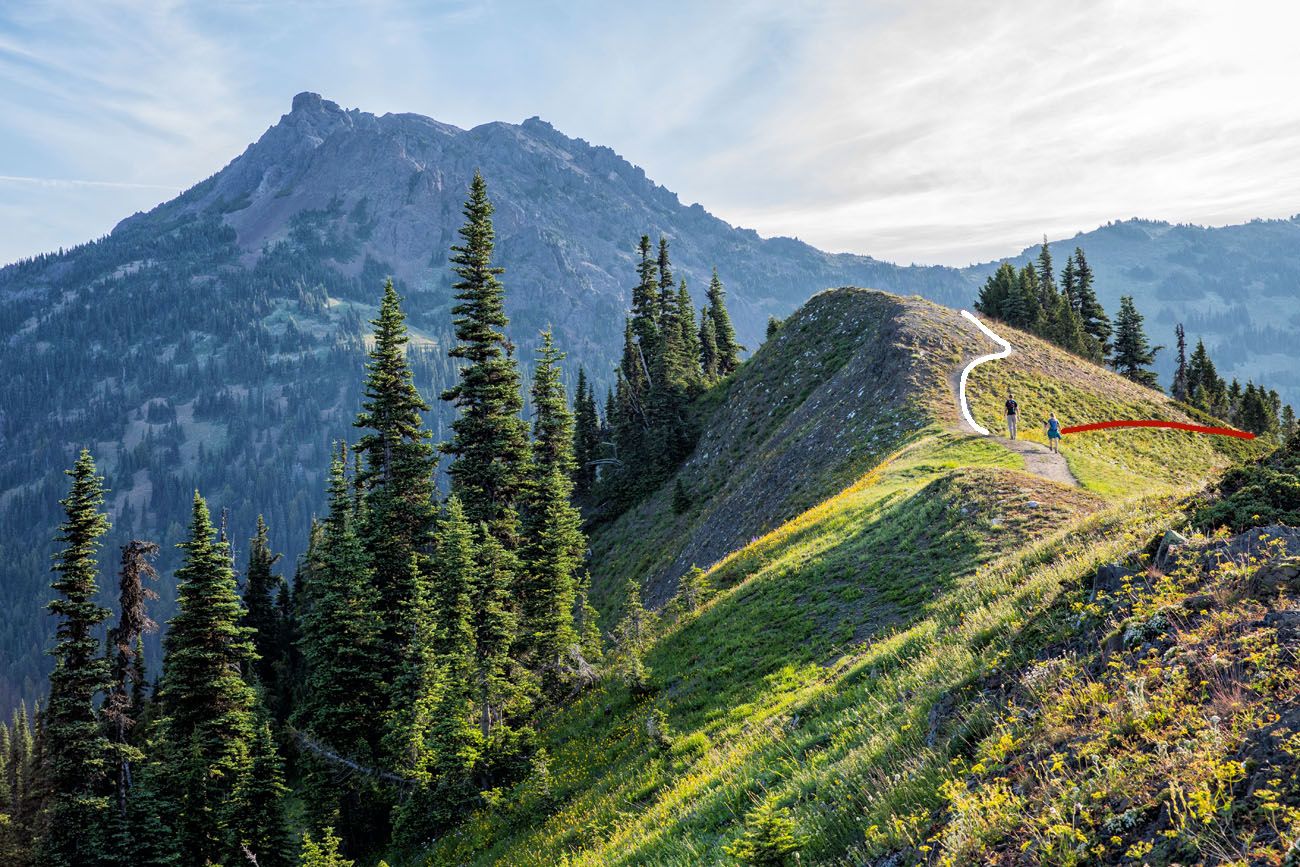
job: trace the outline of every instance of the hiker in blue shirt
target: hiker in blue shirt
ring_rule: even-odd
[[[1013,393],[1008,393],[1007,399],[1005,405],[1006,420],[1009,438],[1014,441],[1017,437],[1017,430],[1019,414],[1018,403],[1014,398]]]
[[[1050,413],[1049,418],[1045,425],[1050,447],[1052,452],[1059,452],[1059,443],[1061,439],[1061,430],[1060,423],[1054,413]]]

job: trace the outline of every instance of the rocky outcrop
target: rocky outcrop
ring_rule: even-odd
[[[446,261],[462,218],[460,210],[473,171],[484,173],[494,202],[499,259],[507,269],[508,305],[516,337],[527,352],[540,328],[554,326],[559,343],[602,378],[620,345],[623,313],[634,277],[633,252],[643,232],[670,238],[677,277],[686,277],[699,302],[715,265],[727,286],[733,315],[742,343],[757,346],[769,315],[784,316],[813,293],[835,285],[864,285],[961,305],[973,291],[972,278],[947,268],[902,268],[864,256],[826,254],[794,239],[761,239],[756,233],[729,225],[697,205],[688,206],[611,149],[567,136],[536,116],[518,124],[493,122],[466,130],[413,113],[377,115],[345,108],[313,92],[295,95],[290,111],[218,174],[149,213],[128,218],[122,226],[155,226],[159,230],[215,212],[236,231],[246,266],[254,264],[266,246],[289,238],[295,218],[309,212],[325,230],[356,244],[348,260],[327,262],[342,272],[354,273],[368,256],[403,282],[413,305],[440,310],[449,307],[451,275]]]

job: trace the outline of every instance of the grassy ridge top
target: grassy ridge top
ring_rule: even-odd
[[[917,298],[852,287],[821,292],[793,314],[734,376],[704,396],[695,407],[702,436],[677,474],[645,501],[592,533],[596,602],[608,611],[629,575],[643,579],[648,600],[659,605],[671,595],[680,576],[696,564],[704,568],[852,484],[887,455],[934,427],[956,429],[959,423],[955,385],[962,366],[995,347],[957,311]],[[993,324],[1017,348],[1011,357],[976,367],[967,388],[974,416],[994,433],[1003,430],[1002,403],[1009,389],[1020,399],[1025,437],[1046,442],[1040,426],[1054,409],[1065,424],[1120,418],[1195,419],[1168,398],[1029,335]],[[1071,469],[1086,489],[1112,499],[1197,484],[1233,459],[1259,452],[1256,447],[1236,441],[1171,431],[1125,431],[1071,435],[1064,450]],[[693,503],[684,514],[674,514],[670,501],[679,481]],[[1011,455],[1008,466],[1023,467],[1023,460]]]
[[[968,359],[989,351],[986,340],[955,312],[921,301],[850,288],[817,295],[731,379],[697,406],[704,434],[678,477],[697,502],[681,516],[668,506],[675,479],[635,510],[599,529],[593,540],[597,586],[614,587],[633,574],[649,581],[651,598],[663,602],[691,562],[707,563],[712,596],[696,610],[664,605],[647,662],[654,691],[643,698],[610,681],[558,713],[542,731],[547,768],[485,807],[431,850],[429,863],[617,865],[733,864],[725,848],[746,832],[747,815],[760,803],[781,808],[799,828],[805,863],[861,863],[881,854],[919,848],[976,749],[994,749],[1002,707],[986,700],[987,688],[1061,640],[1097,565],[1125,556],[1157,532],[1183,521],[1175,498],[1227,460],[1212,444],[1160,435],[1132,444],[1100,438],[1089,448],[1067,439],[1080,490],[1024,472],[1023,458],[990,439],[958,433],[951,377]],[[1020,350],[971,385],[977,416],[992,428],[1008,383],[1017,388],[1026,418],[1065,396],[1084,420],[1118,417],[1186,418],[1170,401],[1018,333],[1008,336]],[[607,590],[602,602],[612,616],[622,603]]]

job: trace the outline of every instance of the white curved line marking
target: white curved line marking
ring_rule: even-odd
[[[959,403],[962,414],[967,423],[978,433],[985,436],[991,435],[987,429],[975,422],[968,405],[966,394],[966,389],[968,377],[972,369],[978,365],[988,361],[1004,358],[1010,355],[1013,351],[1010,343],[992,331],[970,312],[962,309],[961,315],[971,321],[988,337],[1004,348],[1000,352],[981,356],[970,362],[963,370],[960,377],[959,390]]]

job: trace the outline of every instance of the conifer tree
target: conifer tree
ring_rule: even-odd
[[[1202,340],[1199,338],[1188,363],[1187,384],[1188,398],[1192,405],[1220,418],[1225,418],[1230,414],[1226,384],[1218,374]]]
[[[554,696],[570,684],[575,663],[572,653],[580,647],[574,624],[576,578],[586,545],[578,512],[570,503],[571,481],[561,472],[553,469],[549,474],[535,479],[531,496],[530,517],[523,556],[529,582],[523,610],[524,650],[528,653],[530,666],[539,674],[543,690]]]
[[[481,525],[477,547],[477,570],[474,605],[475,659],[474,685],[479,728],[485,742],[500,728],[511,710],[518,710],[524,697],[519,685],[511,680],[513,641],[517,627],[517,618],[511,607],[511,588],[519,567],[516,556],[501,544],[485,525]]]
[[[127,804],[126,820],[120,826],[112,861],[113,867],[183,867],[178,850],[176,836],[170,821],[175,819],[175,805],[163,795],[168,788],[160,777],[166,772],[162,762],[166,749],[151,741],[145,745],[144,758],[134,766],[132,784]]]
[[[658,247],[657,268],[659,281],[658,288],[660,306],[659,319],[661,323],[670,315],[674,315],[676,304],[675,285],[669,255],[669,244],[666,237],[660,236]]]
[[[646,353],[658,343],[658,328],[661,315],[659,295],[658,264],[651,256],[651,243],[648,235],[643,235],[638,246],[640,257],[638,268],[638,282],[632,291],[631,318],[630,323],[637,347],[641,353]],[[648,372],[649,360],[641,357],[636,365]]]
[[[600,421],[591,384],[587,378],[584,369],[580,366],[575,401],[575,425],[574,442],[575,466],[573,476],[575,492],[580,495],[588,493],[592,490],[595,480],[595,461],[599,455],[600,435]]]
[[[1143,329],[1143,317],[1138,313],[1131,296],[1122,296],[1116,326],[1116,334],[1114,348],[1114,367],[1120,374],[1140,384],[1153,388],[1158,388],[1156,373],[1148,369],[1153,362],[1159,347],[1151,347]]]
[[[1042,293],[1039,284],[1037,272],[1031,263],[1027,263],[1022,268],[1019,274],[1019,290],[1024,299],[1022,303],[1028,313],[1024,328],[1035,334],[1041,335],[1045,333],[1048,321],[1048,311],[1042,307]]]
[[[603,642],[599,626],[599,614],[590,601],[590,576],[585,570],[579,573],[575,606],[575,631],[577,632],[583,657],[590,665],[597,665],[603,660],[604,652]]]
[[[304,834],[302,842],[302,855],[299,863],[300,867],[354,867],[355,862],[342,856],[339,849],[341,840],[334,832],[333,828],[327,827],[322,832],[319,842],[313,839],[310,834]]]
[[[980,292],[975,304],[977,311],[987,316],[1003,320],[1008,312],[1012,297],[1018,286],[1018,278],[1014,268],[1009,262],[1003,262],[994,274],[987,278]]]
[[[1170,390],[1170,394],[1175,400],[1188,401],[1188,364],[1186,340],[1183,324],[1179,323],[1175,325],[1176,347],[1176,367]]]
[[[687,379],[692,392],[696,392],[702,387],[704,380],[700,363],[701,353],[700,335],[695,318],[695,308],[685,280],[681,279],[677,294],[677,315],[681,328],[681,341],[683,349],[683,363],[685,367]]]
[[[289,867],[293,862],[291,841],[283,809],[283,799],[289,790],[284,781],[284,769],[267,719],[256,723],[249,747],[249,756],[228,799],[222,806],[226,825],[234,830],[225,863],[232,865],[255,862],[259,867]]]
[[[1045,235],[1037,259],[1038,282],[1041,295],[1041,307],[1046,311],[1055,311],[1058,293],[1050,248]]]
[[[9,729],[5,721],[0,721],[0,864],[21,865],[27,860],[22,842],[17,837],[17,829],[14,819],[9,782],[9,766],[11,745]]]
[[[1226,418],[1234,424],[1238,424],[1238,414],[1242,403],[1243,391],[1238,380],[1234,378],[1227,391],[1227,399],[1228,411]]]
[[[530,394],[535,415],[533,432],[532,463],[530,467],[537,477],[545,477],[557,470],[569,477],[574,465],[574,418],[569,409],[563,384],[561,364],[566,355],[555,347],[552,332],[548,329],[541,333],[541,342],[538,350]]]
[[[510,540],[516,531],[513,509],[522,488],[529,450],[526,422],[519,416],[522,408],[519,373],[503,329],[508,323],[504,307],[504,289],[497,277],[504,270],[491,265],[494,237],[491,216],[493,212],[483,177],[476,172],[464,210],[465,223],[459,231],[464,244],[453,247],[452,259],[459,281],[454,285],[459,303],[453,309],[457,343],[450,356],[466,360],[457,385],[443,393],[443,399],[455,403],[461,414],[452,424],[454,435],[442,450],[455,458],[449,470],[453,492],[458,494],[471,523],[486,522],[501,539]]]
[[[644,656],[652,637],[653,615],[643,607],[640,583],[636,578],[629,578],[626,587],[625,608],[623,616],[615,630],[616,669],[623,682],[635,693],[645,692],[649,686],[650,669],[644,664]]]
[[[581,517],[571,503],[573,420],[567,406],[559,366],[564,356],[554,346],[549,330],[542,335],[531,394],[535,413],[533,457],[526,497],[523,563],[527,578],[522,596],[522,651],[541,678],[543,689],[554,695],[567,683],[570,652],[578,643],[572,620],[576,595],[575,578],[587,543],[580,529]]]
[[[719,376],[727,376],[739,366],[739,354],[743,347],[737,342],[735,333],[725,302],[725,289],[714,268],[707,293],[708,305],[708,315],[713,323],[714,339],[717,349],[717,371]]]
[[[140,690],[144,676],[142,635],[158,629],[147,610],[148,602],[157,599],[157,594],[145,584],[146,579],[157,579],[157,573],[150,561],[159,552],[159,546],[152,542],[133,540],[122,548],[119,588],[119,622],[109,633],[108,649],[111,669],[111,686],[103,706],[103,714],[108,726],[116,770],[113,785],[118,824],[126,825],[127,803],[132,783],[132,765],[144,757],[131,733],[143,709]]]
[[[1087,340],[1078,315],[1070,305],[1064,295],[1058,295],[1056,303],[1046,335],[1054,343],[1070,352],[1085,356],[1089,355]]]
[[[261,514],[257,519],[256,533],[250,544],[244,596],[244,625],[252,630],[252,639],[257,660],[253,667],[253,672],[268,694],[275,694],[278,674],[284,665],[280,656],[283,645],[282,626],[276,599],[284,584],[283,579],[273,571],[281,555],[272,551],[269,538],[269,530]]]
[[[31,864],[32,846],[35,836],[35,815],[39,802],[35,776],[37,771],[35,739],[26,702],[22,700],[13,712],[9,726],[7,778],[0,783],[7,791],[9,823],[7,829],[0,828],[10,850],[12,863],[21,867]]]
[[[305,590],[299,642],[305,671],[304,696],[295,711],[294,724],[336,752],[362,764],[373,765],[377,758],[381,727],[377,725],[385,706],[384,684],[375,677],[376,657],[381,651],[382,620],[377,610],[377,596],[364,550],[356,531],[357,518],[349,495],[345,452],[340,451],[331,462],[328,516],[312,549]],[[333,820],[337,811],[349,842],[363,840],[373,817],[364,804],[370,790],[364,781],[352,781],[341,787],[334,782],[334,768],[309,752],[304,755],[309,805],[317,827]]]
[[[177,839],[184,864],[219,863],[243,831],[222,808],[246,768],[250,743],[254,735],[254,692],[241,676],[254,655],[249,629],[240,624],[242,613],[227,542],[214,540],[215,530],[205,501],[195,492],[189,538],[179,546],[185,551],[184,563],[176,572],[178,613],[169,622],[163,680],[164,729],[171,765],[167,772],[174,787],[172,799],[178,816]]]
[[[49,792],[43,824],[48,832],[40,842],[40,863],[73,867],[94,863],[102,843],[93,832],[106,826],[108,804],[99,792],[110,761],[110,746],[104,735],[94,705],[97,695],[109,686],[110,675],[107,661],[101,654],[94,631],[110,612],[96,603],[98,539],[110,528],[107,518],[100,510],[104,497],[103,481],[89,452],[83,449],[69,475],[73,481],[68,496],[60,502],[67,514],[57,539],[65,546],[57,553],[53,570],[59,575],[50,586],[58,595],[47,607],[59,620],[56,632],[55,666],[50,678],[50,696],[44,719]]]
[[[700,348],[700,363],[705,381],[711,383],[716,381],[719,377],[719,364],[720,358],[716,338],[716,330],[713,319],[709,313],[708,307],[701,308],[699,340]]]
[[[1076,273],[1076,305],[1085,333],[1089,335],[1100,350],[1100,360],[1110,355],[1111,349],[1112,328],[1110,321],[1093,288],[1094,274],[1087,262],[1083,250],[1076,247],[1074,258]]]
[[[414,386],[411,368],[406,354],[409,339],[399,298],[390,278],[386,283],[378,317],[373,322],[375,341],[367,366],[365,399],[354,425],[367,430],[355,447],[366,463],[354,482],[364,494],[364,523],[359,529],[377,593],[376,608],[382,621],[381,655],[374,661],[373,677],[391,684],[405,655],[409,632],[403,623],[416,591],[421,557],[428,554],[434,517],[433,494],[434,453],[422,414],[430,409]]]
[[[454,495],[447,501],[436,532],[437,563],[419,612],[410,663],[410,675],[406,685],[409,709],[398,715],[399,731],[394,747],[400,767],[416,782],[416,789],[399,808],[395,821],[395,836],[400,846],[414,847],[454,821],[475,794],[472,775],[484,748],[473,707],[475,698],[475,634],[474,587],[476,566],[473,534],[458,499]]]
[[[1066,265],[1062,272],[1060,288],[1060,292],[1072,309],[1077,313],[1081,313],[1079,291],[1079,277],[1076,267],[1075,257],[1072,253],[1067,259]]]

